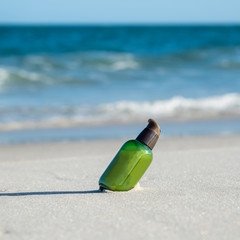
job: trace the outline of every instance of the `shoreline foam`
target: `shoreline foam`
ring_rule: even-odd
[[[0,141],[0,145],[28,143],[55,142],[70,141],[93,140],[121,139],[134,138],[139,131],[146,125],[146,120],[142,123],[126,124],[117,124],[112,122],[104,126],[84,126],[80,127],[76,126],[59,128],[45,128],[35,129],[0,131],[1,136]],[[162,131],[160,136],[163,138],[175,137],[182,136],[180,137],[197,136],[212,136],[216,135],[220,136],[240,134],[239,118],[234,119],[228,118],[223,119],[217,119],[186,121],[177,121],[173,122],[169,121],[160,121],[155,119],[160,125]]]
[[[193,98],[175,97],[164,100],[137,102],[139,101],[121,101],[110,103],[101,104],[94,106],[61,106],[23,107],[7,108],[1,107],[0,110],[1,116],[0,131],[22,130],[48,128],[66,128],[76,126],[76,127],[103,126],[110,124],[124,125],[136,122],[143,123],[146,119],[148,115],[160,121],[171,122],[203,120],[216,120],[236,118],[240,118],[240,94],[234,93],[229,93],[218,96],[211,96],[203,98]],[[11,121],[9,121],[9,113],[11,117]]]

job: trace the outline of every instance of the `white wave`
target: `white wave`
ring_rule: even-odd
[[[203,119],[240,117],[240,94],[234,93],[218,96],[208,97],[206,98],[194,99],[179,97],[174,97],[170,99],[146,102],[123,101],[112,103],[99,105],[94,107],[86,106],[80,106],[45,108],[24,109],[20,108],[10,112],[11,109],[0,109],[2,120],[0,123],[0,131],[41,128],[61,128],[77,126],[86,126],[112,124],[119,124],[139,122],[144,122],[150,117],[155,118],[160,121],[173,121]],[[9,120],[10,113],[12,121]],[[4,116],[6,117],[4,122]]]
[[[12,67],[0,67],[0,86],[3,85],[10,83],[14,84],[15,83],[23,82],[30,83],[42,83],[49,84],[53,83],[53,79],[47,76],[36,72],[24,70],[25,69],[20,69]]]
[[[4,83],[7,79],[9,77],[9,73],[5,68],[1,68],[0,66],[0,86],[4,84]]]
[[[134,69],[138,68],[138,63],[135,61],[131,59],[126,59],[128,60],[121,60],[117,61],[112,64],[112,69],[115,70],[121,70],[130,69]]]
[[[172,99],[155,101],[151,102],[142,102],[122,101],[114,103],[106,104],[99,106],[97,110],[102,113],[106,113],[113,116],[116,115],[120,116],[137,117],[141,117],[147,115],[160,118],[171,118],[173,119],[177,117],[183,119],[206,118],[220,116],[236,115],[240,115],[240,94],[231,93],[226,95],[218,96],[196,99],[192,99],[180,97],[173,97]]]
[[[104,70],[109,70],[118,71],[130,69],[136,69],[139,67],[139,63],[134,55],[130,54],[120,53],[106,53],[102,54],[96,53],[97,54],[93,56],[91,55],[86,57],[89,58],[90,62],[93,64],[92,67],[96,67],[97,69]]]

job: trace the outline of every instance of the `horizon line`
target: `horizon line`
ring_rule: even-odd
[[[149,23],[143,22],[138,22],[140,23],[134,22],[128,22],[130,23],[124,22],[126,23],[116,22],[111,23],[105,22],[100,23],[94,22],[81,22],[83,23],[77,22],[35,22],[31,23],[27,22],[0,22],[0,26],[101,26],[107,27],[122,26],[240,26],[240,22],[147,22]]]

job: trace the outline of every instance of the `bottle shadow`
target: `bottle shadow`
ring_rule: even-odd
[[[53,191],[35,192],[24,192],[6,193],[0,193],[0,197],[7,196],[29,196],[46,195],[65,195],[70,194],[68,195],[77,194],[91,194],[100,193],[104,193],[104,191],[98,190],[87,190],[85,191]]]

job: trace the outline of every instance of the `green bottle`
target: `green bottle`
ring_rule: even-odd
[[[125,143],[114,158],[100,178],[99,182],[100,190],[106,189],[114,191],[127,191],[134,188],[149,166],[152,160],[152,150],[156,143],[159,137],[160,133],[160,129],[157,123],[153,120],[149,118],[147,127],[141,132],[135,140],[130,140]]]

